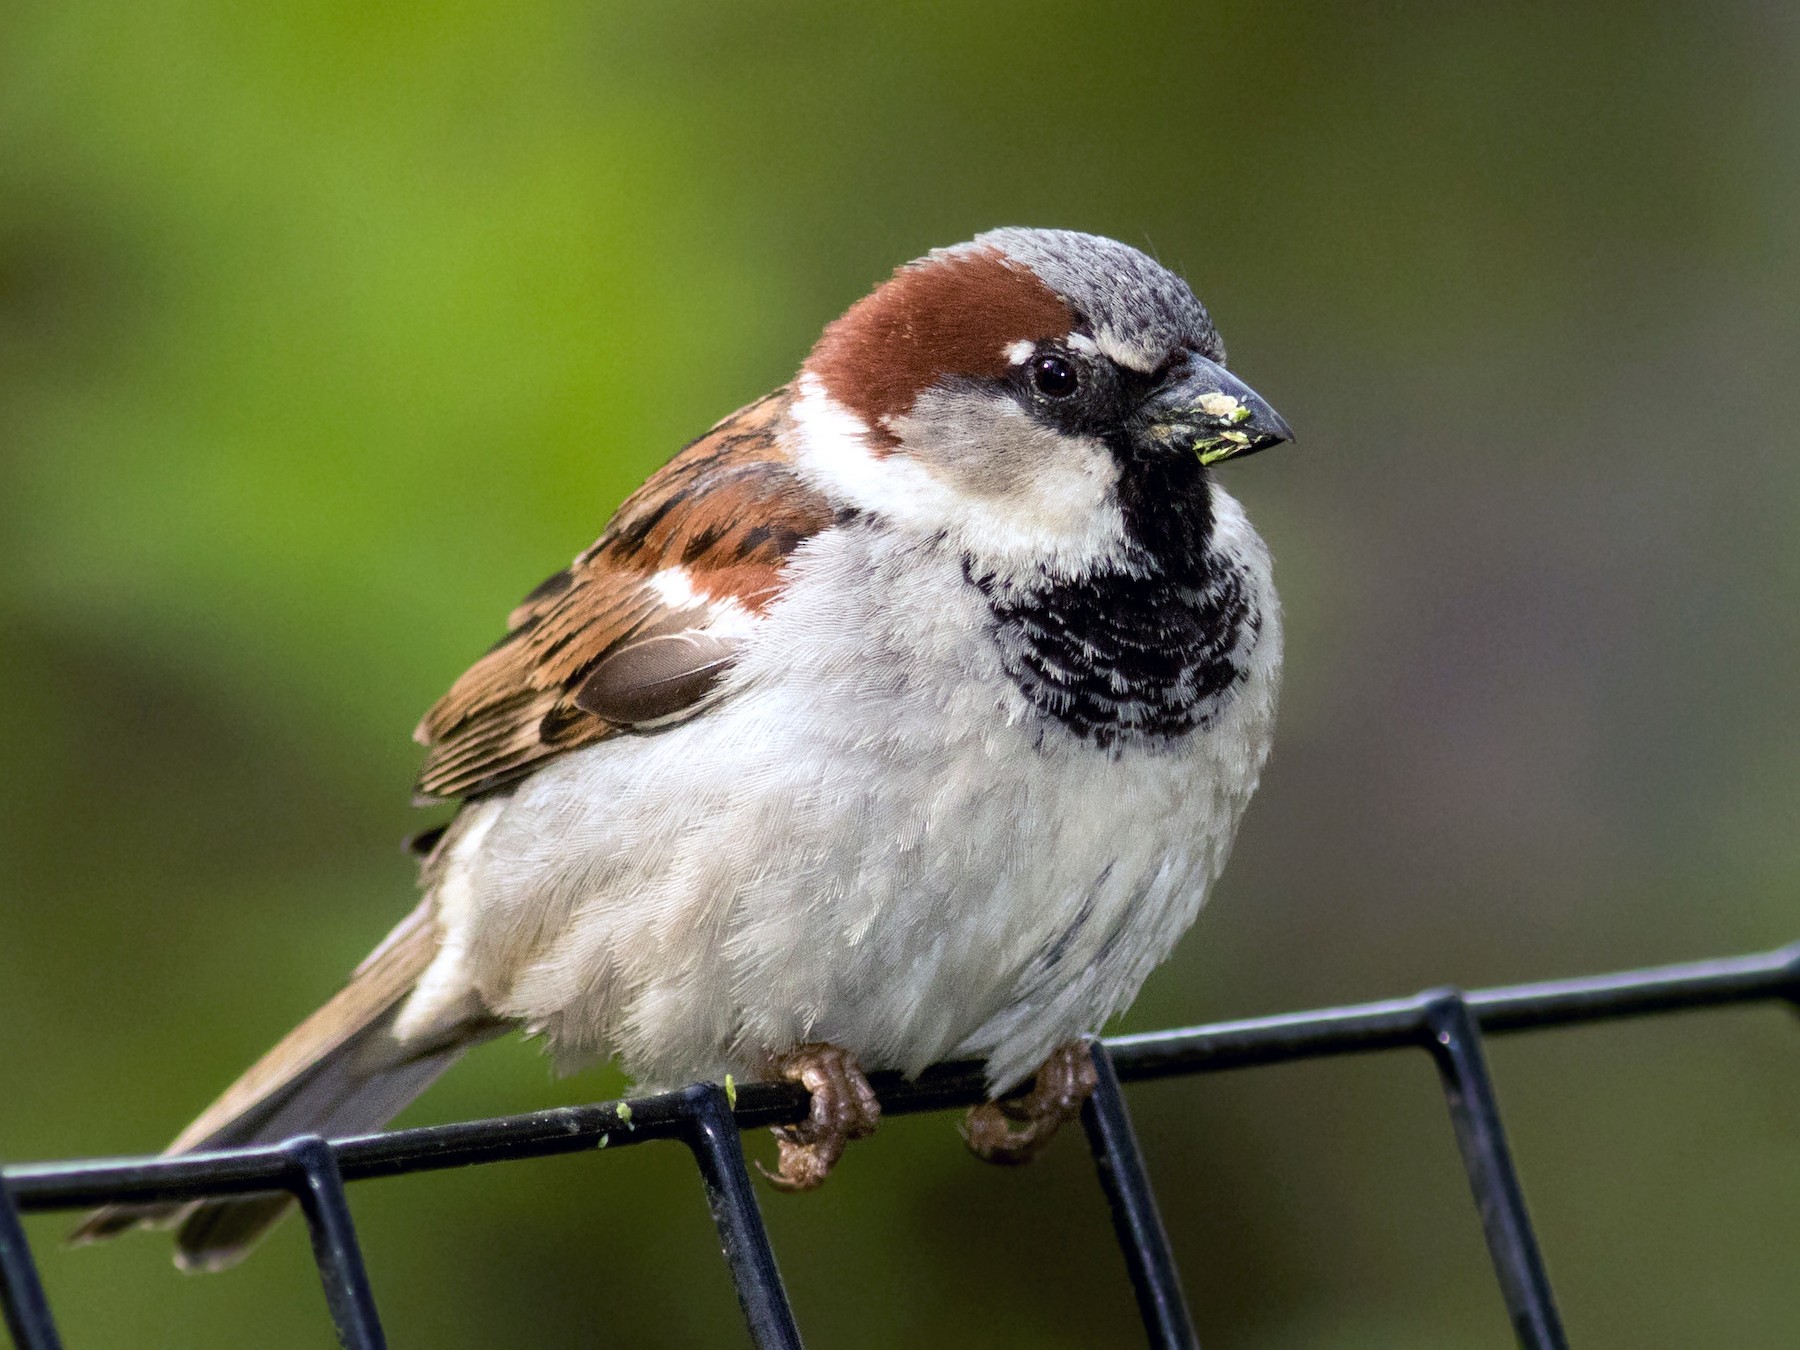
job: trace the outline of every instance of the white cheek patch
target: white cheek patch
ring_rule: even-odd
[[[861,419],[829,395],[816,375],[806,372],[798,381],[799,396],[791,407],[790,414],[799,429],[803,460],[808,459],[807,450],[815,451],[809,458],[830,460],[872,458],[867,442],[868,427]]]
[[[863,421],[830,396],[816,376],[807,373],[798,381],[800,394],[790,411],[799,433],[794,464],[801,477],[833,499],[886,517],[897,523],[940,528],[949,510],[943,489],[915,459],[903,453],[876,454],[869,445],[869,429]]]
[[[894,456],[876,454],[869,445],[869,428],[864,421],[830,396],[815,374],[803,374],[798,383],[799,396],[789,411],[798,431],[795,464],[802,477],[835,499],[868,509],[894,511],[918,489],[910,461],[893,464]]]
[[[1098,443],[1073,443],[1014,414],[1015,423],[978,420],[977,410],[933,406],[954,401],[954,396],[922,396],[912,416],[893,419],[906,447],[879,456],[869,448],[866,425],[831,398],[815,376],[802,376],[792,415],[799,431],[794,464],[802,477],[829,497],[878,516],[903,533],[944,541],[1001,573],[1077,575],[1116,555],[1123,544],[1123,521],[1114,496],[1117,470]],[[983,461],[990,467],[1008,467],[1005,486],[984,484]]]

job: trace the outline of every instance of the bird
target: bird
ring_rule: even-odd
[[[1124,1007],[1191,924],[1221,869],[1270,751],[1282,661],[1281,615],[1267,548],[1214,469],[1292,438],[1285,420],[1231,372],[1210,315],[1183,279],[1131,245],[1074,230],[1001,227],[905,264],[825,328],[792,381],[716,423],[627,498],[594,544],[524,597],[500,641],[465,672],[421,721],[420,802],[456,804],[451,822],[420,840],[422,900],[332,996],[176,1138],[169,1153],[378,1130],[472,1046],[517,1028],[543,1040],[559,1072],[611,1059],[647,1091],[703,1080],[792,1080],[811,1094],[806,1118],[776,1129],[780,1189],[815,1188],[880,1115],[869,1072],[916,1074],[944,1058],[981,1060],[989,1098],[963,1124],[968,1147],[990,1162],[1025,1162],[1078,1113],[1095,1080],[1085,1040]],[[290,1203],[265,1195],[97,1210],[74,1235],[88,1241],[139,1226],[174,1226],[178,1265],[208,1271],[237,1262]]]

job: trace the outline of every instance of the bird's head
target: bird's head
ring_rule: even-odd
[[[901,524],[958,535],[968,551],[1000,560],[1032,558],[1055,571],[1081,571],[1118,546],[1135,513],[1155,512],[1159,495],[1207,492],[1204,466],[1247,455],[1292,437],[1284,420],[1257,394],[1225,369],[1223,347],[1208,315],[1185,281],[1137,250],[1109,239],[1071,231],[1007,228],[909,263],[827,328],[803,367],[796,416],[802,429],[803,461],[835,496]]]

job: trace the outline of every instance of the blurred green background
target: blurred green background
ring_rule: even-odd
[[[590,541],[623,494],[689,436],[791,374],[819,327],[898,262],[1002,222],[1079,226],[1154,249],[1209,301],[1241,373],[1289,417],[1301,443],[1226,472],[1273,547],[1289,615],[1289,671],[1277,754],[1210,912],[1125,1020],[1136,1028],[1747,950],[1798,938],[1800,443],[1800,22],[1791,6],[1161,5],[246,4],[11,0],[0,16],[0,1157],[151,1151],[325,994],[412,903],[409,729],[534,583]],[[1789,1346],[1800,1307],[1800,1040],[1773,1008],[1506,1040],[1489,1053],[1574,1344],[1600,1347]],[[1133,1102],[1205,1343],[1220,1350],[1501,1348],[1511,1343],[1428,1064],[1405,1056],[1247,1072],[1134,1089]],[[815,1197],[762,1196],[803,1325],[816,1347],[1132,1345],[1131,1299],[1083,1149],[1071,1139],[1025,1174],[978,1167],[939,1117],[893,1121]],[[361,1185],[352,1194],[393,1343],[417,1347],[739,1344],[737,1313],[691,1169],[673,1147]],[[71,1347],[323,1346],[330,1335],[299,1224],[229,1276],[180,1279],[160,1238],[63,1253],[54,1215],[29,1224]],[[536,1050],[515,1040],[479,1052],[403,1118],[415,1124],[615,1095],[607,1072],[554,1084]]]

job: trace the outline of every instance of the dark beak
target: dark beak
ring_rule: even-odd
[[[1195,452],[1204,466],[1242,457],[1292,439],[1292,432],[1286,422],[1264,399],[1220,365],[1197,354],[1192,356],[1177,378],[1147,401],[1140,414],[1148,421],[1147,435],[1157,443]]]

